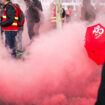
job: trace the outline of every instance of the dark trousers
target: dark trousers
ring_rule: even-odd
[[[39,34],[39,26],[40,26],[38,22],[32,21],[27,21],[27,24],[28,32],[30,40],[34,37],[34,36]]]
[[[98,97],[95,105],[105,105],[105,62],[102,70],[102,76],[101,74],[102,78],[101,76],[101,82],[98,93]]]
[[[5,31],[5,42],[6,46],[8,46],[12,51],[11,55],[16,56],[16,52],[15,43],[15,38],[17,34],[17,31]]]

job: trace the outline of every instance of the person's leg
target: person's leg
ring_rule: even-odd
[[[19,30],[17,35],[16,38],[16,47],[17,51],[21,52],[22,50],[22,36],[23,30]]]
[[[16,52],[15,43],[15,38],[17,34],[17,31],[5,31],[6,41],[6,46],[7,44],[12,51],[11,55],[16,56]]]
[[[31,21],[27,21],[27,24],[28,32],[30,40],[34,37],[35,33],[34,32],[34,26],[35,22]]]
[[[22,45],[22,37],[23,29],[20,29],[18,32],[17,36],[16,37],[16,56],[17,58],[21,58],[22,54],[23,54]]]
[[[102,73],[101,77],[102,75],[101,82],[98,93],[98,97],[96,102],[95,105],[105,105],[105,62],[102,70]]]
[[[39,34],[40,22],[36,23],[35,22],[34,28],[34,32],[37,37]]]

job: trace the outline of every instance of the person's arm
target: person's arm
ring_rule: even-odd
[[[9,26],[14,22],[16,10],[15,9],[12,5],[8,5],[6,11],[7,16],[7,20],[3,22],[0,23],[0,25],[4,27]]]
[[[62,18],[64,18],[66,14],[66,13],[63,7],[62,10]]]
[[[39,0],[38,5],[39,8],[42,12],[43,10],[42,5],[40,1]]]

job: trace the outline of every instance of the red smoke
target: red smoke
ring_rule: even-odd
[[[10,102],[17,103],[17,105],[23,105],[25,102],[25,105],[30,105],[34,104],[39,105],[94,105],[96,98],[100,77],[100,71],[101,67],[98,67],[94,62],[89,59],[85,49],[84,46],[84,40],[86,27],[85,29],[84,24],[76,23],[70,23],[63,28],[63,30],[54,30],[50,32],[47,32],[44,36],[44,34],[35,39],[34,41],[28,50],[24,55],[25,59],[24,61],[22,60],[14,60],[7,56],[7,52],[3,50],[5,48],[0,47],[1,50],[0,55],[0,95],[1,99],[5,102]]]

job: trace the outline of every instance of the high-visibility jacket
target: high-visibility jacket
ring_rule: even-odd
[[[3,27],[1,28],[5,31],[18,31],[19,27],[18,29],[18,22],[17,22],[19,18],[18,15],[18,11],[16,7],[14,6],[16,5],[11,4],[15,9],[16,10],[15,17],[13,23],[9,26]],[[6,6],[4,9],[2,19],[3,17],[2,22],[3,22],[7,20],[6,10]]]
[[[56,9],[55,8],[51,10],[51,23],[55,23],[56,25]],[[62,23],[64,23],[64,18],[62,18]]]
[[[66,10],[66,15],[71,16],[72,12],[72,10]]]

